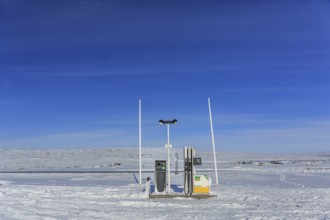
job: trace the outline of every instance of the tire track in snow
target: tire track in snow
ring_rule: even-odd
[[[279,177],[281,182],[285,183],[286,184],[292,185],[298,188],[305,188],[307,187],[303,184],[295,182],[288,180],[287,176],[283,174],[280,174]]]

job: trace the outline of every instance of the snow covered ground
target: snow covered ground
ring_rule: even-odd
[[[61,149],[25,150],[0,150],[0,197],[0,219],[121,219],[272,219],[330,219],[330,153],[292,154],[288,155],[270,154],[218,153],[219,180],[220,184],[212,187],[212,193],[216,194],[217,198],[201,200],[180,198],[176,199],[147,199],[142,191],[145,186],[136,184],[132,173],[126,171],[138,171],[138,150],[129,148],[119,149],[79,149],[67,150]],[[148,172],[143,173],[143,179],[149,176],[153,178],[154,159],[166,159],[166,151],[162,148],[143,149],[143,169]],[[213,168],[211,152],[200,152],[204,164],[196,169],[199,174],[207,173],[214,180],[214,174],[209,170]],[[23,173],[27,171],[81,171],[78,173]],[[181,173],[171,177],[173,183],[182,184],[184,178]],[[182,150],[173,148],[172,153],[173,163],[175,151],[179,153],[179,168],[182,169]],[[89,173],[94,171],[124,171],[121,173]]]

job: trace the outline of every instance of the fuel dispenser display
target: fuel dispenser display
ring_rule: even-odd
[[[155,192],[158,193],[165,193],[166,183],[166,160],[156,160],[155,163]]]

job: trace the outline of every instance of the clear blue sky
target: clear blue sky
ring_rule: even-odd
[[[269,0],[173,1],[107,1],[61,0],[55,1],[33,0],[0,0],[0,148],[59,147],[138,147],[138,97],[143,99],[143,146],[163,147],[166,141],[166,127],[157,123],[159,119],[178,119],[179,123],[171,128],[171,141],[175,148],[188,145],[211,151],[211,143],[207,103],[207,98],[211,97],[216,141],[218,151],[255,151],[278,152],[324,151],[330,148],[330,0]]]

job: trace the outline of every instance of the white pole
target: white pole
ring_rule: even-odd
[[[216,185],[218,185],[218,180],[217,163],[216,157],[215,144],[214,136],[213,125],[212,118],[211,105],[210,98],[208,98],[208,102],[209,112],[210,120],[211,134],[213,149],[214,162],[215,170]]]
[[[141,99],[139,99],[139,183],[141,186],[142,182],[142,155],[141,157],[142,151],[142,137],[141,120]]]
[[[170,131],[169,124],[167,124],[167,135],[168,145],[170,145]]]
[[[167,155],[168,173],[168,194],[170,194],[171,181],[170,180],[170,146],[171,148],[170,143],[170,124],[167,124],[167,128],[168,140],[167,148],[168,152],[166,153],[169,155]]]

